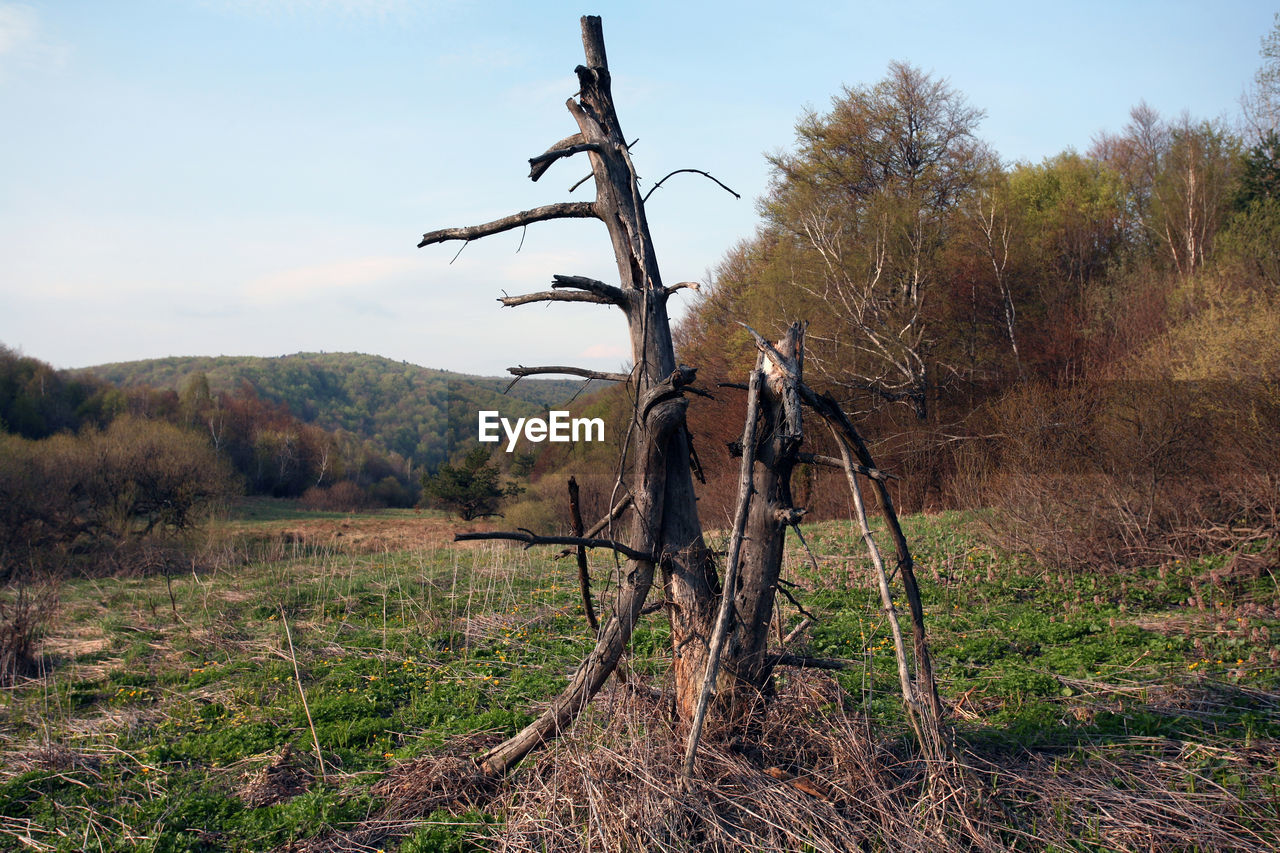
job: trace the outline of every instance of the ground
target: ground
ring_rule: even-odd
[[[435,514],[399,511],[354,515],[304,513],[283,502],[256,501],[212,528],[185,570],[169,575],[67,579],[57,586],[58,610],[40,645],[41,670],[0,695],[0,849],[173,851],[278,849],[376,817],[405,768],[443,751],[457,757],[516,730],[557,690],[590,646],[572,561],[501,543],[452,544],[453,533],[477,527]],[[1078,849],[1106,849],[1107,816],[1080,817],[1098,791],[1070,788],[1113,766],[1111,791],[1149,777],[1170,790],[1214,791],[1255,850],[1280,839],[1280,665],[1280,591],[1266,554],[1167,562],[1136,571],[1071,573],[983,545],[981,516],[944,514],[909,518],[942,693],[966,752],[982,762],[1058,777],[1069,805],[1057,819],[1080,838]],[[812,713],[866,721],[889,746],[904,739],[891,646],[855,532],[848,523],[828,522],[807,528],[812,557],[797,546],[786,559],[795,594],[818,618],[803,651],[858,662],[840,675],[786,673],[779,695]],[[464,849],[524,825],[508,800],[470,811],[457,803],[410,827],[399,842],[405,851]],[[662,688],[670,653],[660,616],[637,630],[631,669],[647,684]],[[606,605],[613,589],[611,558],[596,553],[592,561],[597,594]],[[815,771],[811,781],[820,792],[840,789]],[[801,617],[787,604],[785,629]]]

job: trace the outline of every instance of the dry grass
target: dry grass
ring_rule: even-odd
[[[709,742],[700,749],[695,778],[686,786],[678,776],[684,742],[651,692],[611,686],[571,731],[500,786],[480,776],[467,756],[493,744],[488,734],[455,741],[444,752],[403,765],[377,786],[388,805],[376,819],[349,832],[313,842],[308,851],[356,850],[411,833],[421,818],[441,807],[455,814],[478,807],[506,815],[502,832],[473,838],[483,848],[510,853],[595,850],[616,851],[932,851],[1102,849],[1113,851],[1272,851],[1280,830],[1275,769],[1280,758],[1280,743],[1266,742],[1228,749],[1156,738],[1065,752],[984,752],[957,746],[956,759],[944,766],[927,767],[901,739],[888,739],[860,716],[841,710],[841,690],[827,675],[806,673],[790,678],[748,743]],[[1214,780],[1224,763],[1231,770],[1230,785]]]

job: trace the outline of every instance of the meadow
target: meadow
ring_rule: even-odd
[[[291,502],[254,498],[214,525],[186,566],[152,574],[63,580],[39,646],[39,671],[0,693],[0,849],[82,851],[310,850],[328,833],[381,827],[378,843],[337,849],[448,851],[500,846],[509,833],[529,835],[518,773],[511,790],[486,800],[404,809],[406,768],[440,753],[464,757],[527,723],[592,646],[572,560],[500,543],[452,543],[464,524],[430,512],[395,509],[361,515],[301,511]],[[984,545],[982,515],[945,513],[908,517],[939,681],[960,752],[1002,814],[1001,844],[1022,849],[1275,849],[1280,839],[1280,585],[1265,555],[1234,554],[1191,562],[1175,558],[1134,571],[1073,573]],[[816,619],[793,650],[853,664],[837,672],[779,669],[779,696],[812,698],[813,719],[849,721],[887,757],[907,750],[892,649],[856,531],[845,521],[806,526],[809,552],[794,543],[784,571],[792,594]],[[628,668],[650,693],[662,688],[671,653],[660,613],[638,630]],[[600,698],[578,733],[530,760],[530,778],[561,754],[607,738],[613,716],[631,713],[618,690]],[[598,603],[610,602],[613,559],[595,553],[592,563]],[[582,847],[603,846],[608,832],[591,828],[590,809],[580,802]],[[815,796],[843,808],[834,775]],[[782,633],[801,622],[796,606],[782,603]],[[810,777],[822,788],[825,770],[814,766]],[[1164,833],[1142,835],[1144,820]]]

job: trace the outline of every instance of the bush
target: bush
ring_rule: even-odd
[[[64,568],[59,563],[72,557],[98,554],[148,536],[183,534],[199,522],[211,508],[236,491],[229,468],[199,434],[161,422],[122,416],[104,431],[88,430],[78,436],[65,434],[35,441],[0,434],[0,572],[5,576],[41,567]]]
[[[1273,528],[1280,502],[1280,409],[1266,383],[1185,382],[1168,379],[1148,382],[1080,383],[1064,389],[1031,384],[1007,395],[993,408],[991,432],[996,438],[970,443],[959,453],[957,491],[970,506],[995,506],[1003,510],[991,521],[999,544],[1072,567],[1119,565],[1231,546],[1216,530]]]
[[[423,498],[436,506],[458,512],[464,520],[497,515],[502,499],[519,495],[524,489],[511,481],[504,486],[499,485],[500,475],[498,469],[488,463],[490,450],[478,444],[458,466],[442,464],[435,475],[423,477]]]
[[[48,589],[35,592],[21,588],[7,597],[0,597],[0,687],[11,686],[17,677],[30,674],[35,668],[35,647],[56,604],[56,597]]]
[[[328,487],[313,487],[307,490],[300,499],[300,504],[307,509],[334,512],[356,512],[369,508],[372,504],[369,495],[354,482],[349,480],[345,480]]]

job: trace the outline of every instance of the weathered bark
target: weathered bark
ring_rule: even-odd
[[[622,291],[626,296],[633,362],[636,366],[639,398],[677,373],[664,291],[634,166],[615,111],[600,19],[591,15],[581,19],[586,65],[575,68],[580,86],[579,98],[566,104],[577,123],[584,143],[597,146],[588,152],[597,188],[596,206],[610,234]],[[643,415],[637,426],[637,445],[646,450],[636,454],[631,483],[637,506],[660,500],[664,508],[650,523],[643,509],[636,514],[631,541],[648,542],[663,553],[662,580],[668,601],[675,652],[674,671],[677,713],[684,719],[692,718],[707,657],[707,643],[714,615],[715,569],[703,539],[688,461],[690,454],[682,399],[671,398],[660,405],[677,408],[676,423],[662,435],[651,429]],[[662,468],[648,467],[654,454],[662,456]]]
[[[726,704],[732,720],[740,722],[750,715],[751,708],[759,706],[760,697],[771,694],[772,661],[768,658],[768,630],[771,625],[787,530],[803,514],[793,506],[790,483],[802,436],[802,423],[798,390],[803,362],[803,330],[799,324],[792,325],[776,350],[788,361],[789,372],[783,372],[766,360],[765,380],[760,402],[760,420],[751,487],[756,496],[748,514],[741,571],[733,594],[736,619],[725,666],[732,679],[732,697]]]

